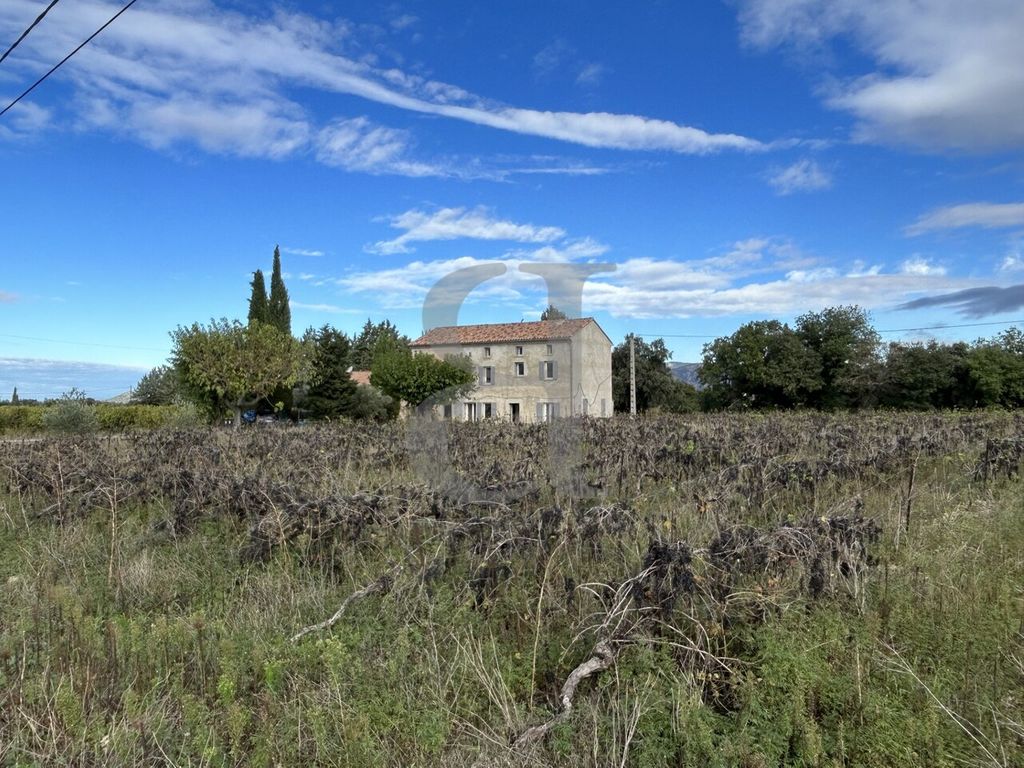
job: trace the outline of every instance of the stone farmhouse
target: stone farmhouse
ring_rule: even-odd
[[[477,371],[477,386],[464,400],[440,408],[444,417],[460,420],[501,419],[524,423],[541,422],[567,416],[609,417],[613,412],[611,361],[612,342],[592,317],[548,321],[451,326],[432,329],[410,344],[414,353],[430,353],[442,359],[449,355],[468,355]]]

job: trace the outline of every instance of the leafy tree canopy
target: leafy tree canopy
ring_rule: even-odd
[[[690,412],[698,409],[699,403],[697,392],[693,387],[676,378],[667,364],[671,355],[661,338],[648,342],[635,337],[635,349],[637,408],[640,413],[654,408],[677,413]],[[612,350],[612,385],[615,410],[620,413],[630,413],[630,382],[629,338]]]
[[[476,385],[476,379],[467,358],[441,360],[429,354],[412,354],[404,350],[393,350],[376,356],[373,363],[371,378],[373,385],[397,401],[404,401],[413,406],[418,406],[434,396],[436,403],[453,401],[465,396]]]
[[[542,313],[540,318],[542,321],[555,320],[564,320],[569,318],[561,309],[550,303],[547,308]]]
[[[179,401],[182,395],[177,371],[172,366],[163,365],[154,368],[144,375],[133,389],[131,401],[136,404],[161,405],[169,405]]]
[[[279,387],[290,387],[305,376],[307,369],[304,345],[271,325],[259,322],[243,325],[239,321],[211,320],[209,326],[194,324],[189,327],[179,327],[171,333],[173,343],[172,360],[181,377],[190,387],[216,405],[232,408],[236,426],[240,424],[241,412],[271,394]]]
[[[816,352],[804,345],[799,335],[787,325],[774,320],[753,321],[742,326],[731,336],[718,339],[704,347],[700,378],[706,389],[704,395],[710,407],[739,407],[762,408],[791,407],[806,403],[810,395],[821,389],[821,360]]]
[[[406,336],[400,334],[396,326],[386,319],[378,323],[374,323],[368,319],[360,332],[352,341],[349,363],[354,370],[372,370],[376,355],[396,351],[408,350],[410,339]]]

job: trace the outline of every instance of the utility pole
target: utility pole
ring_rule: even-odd
[[[636,402],[636,380],[635,357],[635,352],[634,335],[630,334],[630,415],[634,417],[637,411]]]

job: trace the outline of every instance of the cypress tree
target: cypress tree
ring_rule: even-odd
[[[268,306],[268,322],[286,334],[291,334],[291,319],[288,293],[281,274],[280,252],[279,247],[275,247],[271,285]]]
[[[251,283],[251,296],[249,300],[249,306],[248,319],[249,323],[256,321],[270,323],[268,298],[267,296],[264,276],[261,270],[256,270],[253,274],[253,279]]]
[[[13,405],[19,404],[19,398],[16,385],[12,392],[11,403]]]

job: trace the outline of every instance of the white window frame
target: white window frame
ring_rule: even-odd
[[[547,381],[555,380],[557,377],[555,373],[556,369],[554,361],[543,361],[542,364],[544,374],[542,378]]]
[[[553,355],[553,345],[551,344],[547,344],[546,347],[546,355],[551,356]]]
[[[465,420],[474,422],[479,420],[479,410],[478,403],[474,401],[465,401]]]
[[[515,361],[514,364],[514,371],[516,377],[526,377],[526,365],[524,361]]]
[[[486,358],[491,358],[492,356],[491,347],[486,345],[483,349],[483,357]]]
[[[481,385],[489,386],[494,384],[494,366],[481,366]]]
[[[515,346],[515,355],[518,357],[522,357],[524,354],[524,348],[522,345],[519,345]]]

